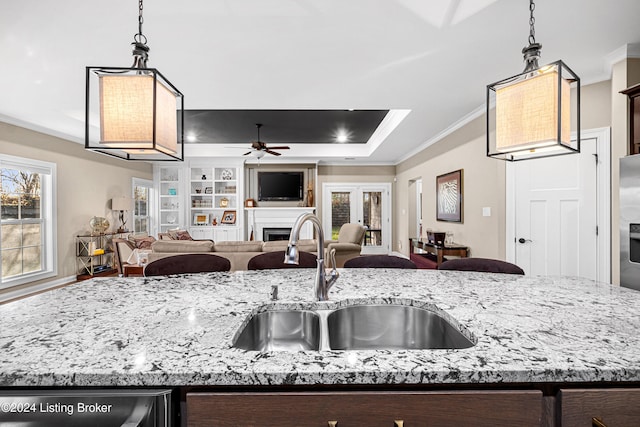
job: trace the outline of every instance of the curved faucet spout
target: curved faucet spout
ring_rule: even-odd
[[[301,228],[305,222],[310,221],[313,225],[317,235],[317,269],[315,278],[314,289],[315,298],[319,301],[324,301],[328,300],[328,291],[338,278],[339,274],[335,266],[335,249],[330,253],[332,269],[327,276],[324,265],[324,236],[322,226],[317,216],[311,213],[306,213],[299,216],[296,220],[291,232],[288,246],[285,254],[285,258],[284,262],[288,264],[298,264],[299,256],[297,245]]]

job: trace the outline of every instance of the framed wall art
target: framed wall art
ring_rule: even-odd
[[[454,222],[463,222],[463,170],[462,169],[442,175],[436,177],[436,219],[439,221]]]

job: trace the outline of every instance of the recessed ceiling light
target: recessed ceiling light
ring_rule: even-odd
[[[336,134],[335,138],[336,142],[343,143],[348,142],[349,140],[349,132],[343,129],[340,129]]]

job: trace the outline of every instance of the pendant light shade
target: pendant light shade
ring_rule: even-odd
[[[134,39],[134,65],[130,68],[102,67],[86,67],[86,109],[85,148],[94,151],[128,160],[157,161],[182,161],[184,157],[183,134],[183,116],[184,102],[182,93],[178,90],[156,69],[146,67],[149,49],[142,31],[142,1],[140,0],[139,32]]]
[[[535,43],[532,30],[529,46],[524,48],[523,52],[527,65],[523,73],[500,81],[487,86],[487,156],[512,161],[580,152],[580,120],[579,116],[580,78],[567,66],[561,60],[542,67],[537,66],[541,45]]]
[[[183,95],[155,69],[99,67],[87,67],[87,91],[85,148],[129,160],[159,161],[166,160],[183,161]]]

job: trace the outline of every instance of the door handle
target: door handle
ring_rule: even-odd
[[[519,238],[518,241],[519,243],[523,244],[527,242],[532,242],[532,240],[531,239]]]

